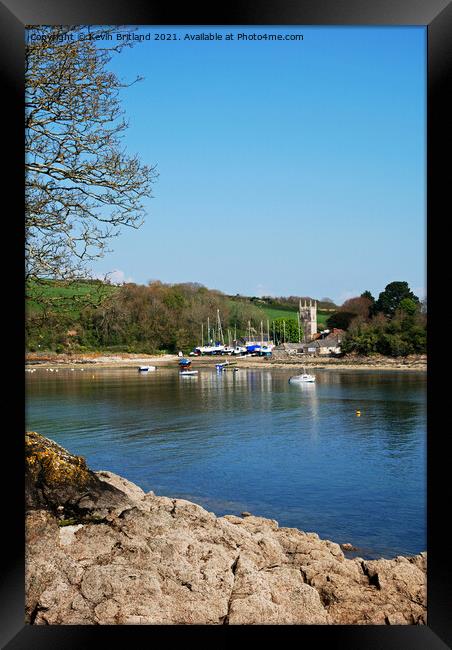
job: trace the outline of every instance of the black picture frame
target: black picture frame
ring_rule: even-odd
[[[4,427],[2,468],[10,477],[3,494],[3,569],[0,583],[1,616],[0,631],[2,647],[14,650],[21,648],[83,648],[108,642],[107,636],[118,643],[140,646],[151,643],[162,626],[33,626],[24,624],[24,599],[23,444],[25,389],[23,366],[23,324],[24,306],[23,283],[24,256],[23,103],[24,93],[23,62],[25,25],[41,24],[206,25],[424,25],[427,30],[428,55],[427,145],[427,237],[429,342],[428,347],[428,528],[428,626],[302,626],[270,626],[277,635],[294,632],[301,643],[319,642],[342,648],[433,650],[452,647],[452,588],[448,541],[444,526],[450,507],[447,497],[449,455],[443,450],[448,429],[446,386],[440,380],[442,344],[440,328],[447,324],[441,303],[443,275],[448,272],[447,239],[442,233],[443,222],[449,215],[447,195],[450,182],[450,165],[447,161],[446,139],[452,112],[450,93],[452,50],[452,3],[448,0],[340,0],[299,1],[283,0],[272,4],[260,0],[241,6],[231,3],[207,9],[191,4],[175,11],[172,5],[132,0],[123,3],[118,0],[76,0],[0,0],[0,43],[4,118],[2,138],[4,199],[12,199],[3,211],[4,225],[10,229],[3,239],[4,250],[11,254],[7,273],[17,280],[7,284],[8,315],[7,362],[6,411],[14,410],[13,426]],[[199,632],[217,637],[226,638],[244,632],[242,626],[163,626],[168,639],[183,633],[185,642]],[[251,626],[246,629],[255,637],[258,631],[271,632],[267,626]],[[435,270],[433,260],[439,260],[439,269]]]

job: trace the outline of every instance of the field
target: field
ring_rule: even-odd
[[[81,306],[90,303],[97,304],[101,298],[118,290],[118,287],[105,284],[99,281],[79,281],[62,283],[51,281],[45,281],[37,283],[35,282],[27,284],[27,294],[29,298],[27,302],[27,309],[31,313],[41,312],[50,308],[56,312],[62,312],[74,318],[78,317]]]
[[[280,318],[297,320],[297,310],[291,311],[284,309],[278,309],[274,307],[259,306],[259,308],[263,313],[263,319],[272,321],[272,320]],[[324,329],[326,326],[326,321],[333,312],[324,312],[317,310],[317,322],[319,329]]]
[[[297,310],[292,311],[285,309],[279,309],[274,307],[260,306],[257,308],[263,312],[263,319],[272,321],[273,320],[281,318],[297,320]]]

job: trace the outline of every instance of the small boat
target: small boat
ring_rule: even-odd
[[[157,367],[153,366],[139,366],[138,369],[139,372],[144,372],[155,371]]]
[[[293,376],[289,378],[289,383],[312,383],[316,381],[316,379],[314,375],[307,374],[305,368],[303,370],[303,374]]]
[[[191,367],[191,362],[189,359],[183,358],[178,362],[179,368],[179,375],[182,376],[194,376],[198,374],[198,370],[193,370],[189,367]]]
[[[217,370],[221,370],[225,369],[230,366],[234,366],[237,365],[237,362],[233,362],[227,361],[225,362],[216,364],[215,366]]]

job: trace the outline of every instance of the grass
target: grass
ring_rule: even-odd
[[[47,307],[51,307],[52,311],[64,313],[73,318],[77,318],[80,313],[80,309],[87,304],[92,303],[97,303],[101,297],[109,295],[118,290],[118,287],[105,284],[100,281],[88,281],[58,282],[49,280],[40,282],[29,282],[26,288],[27,298],[27,309],[32,313],[42,312]]]
[[[332,314],[332,312],[320,312],[318,309],[317,314],[317,323],[319,328],[324,329],[326,328],[326,321]]]
[[[297,310],[291,311],[280,309],[273,307],[258,306],[264,315],[262,319],[271,321],[279,318],[297,320]],[[323,312],[317,309],[317,324],[319,329],[326,329],[326,320],[331,316],[331,312]]]
[[[288,319],[297,320],[297,310],[290,311],[286,309],[279,309],[274,307],[270,307],[258,305],[258,309],[262,311],[264,320],[269,320],[271,321],[280,318]]]

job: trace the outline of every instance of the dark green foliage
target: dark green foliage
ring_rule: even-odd
[[[370,322],[359,321],[353,324],[345,336],[342,345],[342,352],[353,352],[364,355],[369,355],[377,353],[395,357],[426,352],[426,329],[425,316],[419,313],[409,314],[400,309],[392,319],[388,319],[380,315],[375,316]]]
[[[394,316],[396,311],[401,305],[402,301],[405,299],[410,299],[414,304],[419,304],[419,298],[410,290],[407,282],[395,281],[386,286],[385,290],[379,294],[379,297],[374,306],[374,313],[383,313],[385,316],[390,317]]]
[[[355,312],[341,311],[333,313],[327,320],[326,323],[328,329],[338,328],[340,329],[347,330],[349,327],[352,321],[356,316]]]
[[[375,302],[375,298],[373,296],[370,291],[367,290],[363,292],[360,297],[369,299],[373,304]]]
[[[363,355],[370,355],[376,353],[378,350],[378,339],[379,341],[378,333],[367,327],[351,335],[347,334],[342,341],[341,347],[341,351],[345,353],[354,352]]]
[[[387,285],[384,291],[379,294],[379,298],[371,305],[370,312],[373,316],[370,320],[365,318],[358,318],[353,321],[342,343],[342,351],[347,352],[354,352],[359,354],[368,355],[377,353],[395,357],[426,352],[426,315],[418,298],[409,288],[408,283],[396,281]],[[361,298],[373,299],[369,291],[362,293]]]

